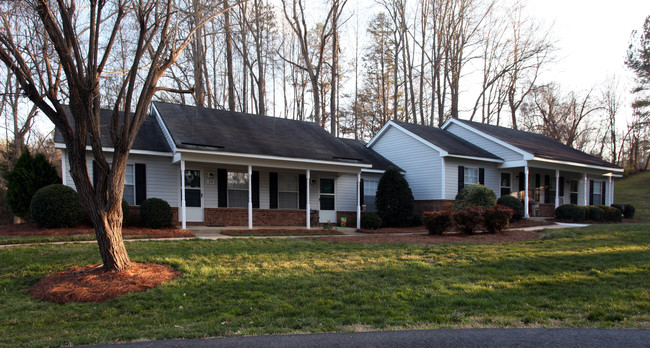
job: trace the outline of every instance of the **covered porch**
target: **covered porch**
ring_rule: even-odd
[[[360,190],[361,170],[371,166],[357,160],[341,161],[327,161],[271,156],[225,153],[211,151],[179,149],[172,161],[177,167],[179,175],[178,185],[179,218],[182,228],[192,225],[217,226],[239,226],[251,229],[258,226],[303,226],[308,229],[322,223],[337,223],[337,212],[346,211],[356,211],[356,226],[360,227],[361,202],[359,194]]]
[[[500,173],[500,196],[511,195],[520,199],[523,203],[525,218],[534,217],[552,217],[556,208],[564,204],[575,204],[584,206],[593,205],[611,205],[614,201],[614,177],[620,177],[622,170],[612,168],[566,163],[559,163],[559,161],[548,161],[536,159],[517,163],[504,163],[499,167]]]

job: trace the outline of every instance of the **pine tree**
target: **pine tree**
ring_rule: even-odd
[[[414,197],[407,181],[395,166],[390,166],[385,172],[379,182],[376,197],[376,205],[384,227],[389,227],[408,226],[411,222],[414,212]]]

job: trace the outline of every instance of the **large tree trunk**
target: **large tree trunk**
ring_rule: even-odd
[[[94,227],[98,245],[103,264],[103,268],[108,271],[121,271],[126,269],[131,266],[131,262],[127,253],[122,236],[122,212],[120,207],[120,211],[112,211],[104,212],[96,211],[89,214]]]

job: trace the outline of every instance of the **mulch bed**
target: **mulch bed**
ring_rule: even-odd
[[[101,264],[79,267],[73,267],[64,271],[48,275],[33,286],[31,290],[32,297],[45,301],[63,304],[74,302],[105,302],[116,297],[135,292],[141,292],[155,287],[163,282],[173,280],[181,274],[170,266],[151,263],[133,263],[130,268],[121,272],[107,272],[102,269]]]
[[[69,228],[62,228],[50,229],[40,228],[34,223],[23,223],[19,224],[13,224],[0,226],[0,236],[59,236],[82,235],[95,235],[94,228],[87,226],[81,226]],[[153,229],[129,226],[122,229],[122,234],[127,238],[130,236],[145,236],[153,238],[166,238],[195,237],[190,231],[175,228]]]
[[[407,233],[426,233],[427,229],[423,226],[417,226],[413,227],[397,227],[381,228],[377,230],[358,229],[357,232],[372,234],[384,234]],[[524,219],[519,221],[510,223],[509,229],[516,229],[528,227],[552,225],[556,222],[552,221],[542,221],[528,220]]]
[[[317,239],[326,241],[339,242],[370,243],[403,243],[426,244],[463,243],[486,244],[509,242],[516,242],[537,239],[541,236],[533,231],[509,230],[504,232],[495,234],[481,233],[469,235],[458,233],[446,233],[442,235],[430,235],[425,233],[409,234],[376,234],[352,236],[345,236],[337,237],[331,236],[317,237],[308,237],[311,239]]]
[[[339,235],[344,234],[336,230],[332,229],[258,229],[250,230],[241,229],[237,230],[224,230],[219,232],[220,234],[234,236],[277,236],[298,235],[296,236],[305,235]]]

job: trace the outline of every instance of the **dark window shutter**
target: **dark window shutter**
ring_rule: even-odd
[[[535,199],[536,201],[540,201],[540,193],[539,189],[541,186],[541,176],[540,174],[536,174],[535,177],[535,188],[534,193]]]
[[[564,177],[560,176],[559,179],[559,196],[563,197],[564,195],[565,189],[564,185],[565,185],[564,181]]]
[[[98,166],[96,161],[94,159],[92,163],[93,177],[93,187],[96,191],[97,188],[98,176]]]
[[[551,202],[550,191],[550,177],[549,175],[545,175],[544,182],[545,180],[544,187],[545,203],[549,203]]]
[[[138,205],[142,202],[147,199],[146,180],[146,164],[136,163],[135,166],[135,185],[136,197],[135,204]]]
[[[458,191],[460,192],[464,187],[464,166],[458,166]]]
[[[251,180],[252,180],[251,184],[252,190],[252,204],[253,208],[259,209],[260,207],[260,197],[259,193],[260,189],[259,182],[259,171],[253,171]]]
[[[306,198],[307,182],[306,175],[302,174],[300,175],[299,176],[299,209],[306,209]]]
[[[277,209],[278,207],[278,173],[273,172],[269,172],[269,180],[270,202],[270,209]]]
[[[218,199],[218,206],[223,208],[227,207],[228,203],[227,195],[228,179],[227,169],[218,169],[217,172]]]
[[[589,205],[593,205],[594,203],[593,190],[594,186],[594,182],[595,181],[591,180],[589,182]]]
[[[602,204],[605,205],[607,204],[606,197],[606,182],[603,181],[602,184],[602,190],[601,188],[602,196]]]
[[[525,173],[523,172],[519,172],[519,184],[518,191],[524,191],[525,189]]]
[[[479,168],[479,184],[484,185],[485,185],[485,169],[483,168]]]
[[[359,191],[360,197],[360,204],[363,205],[365,204],[364,199],[364,179],[361,179],[360,182],[360,187]]]

